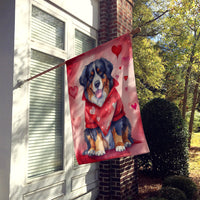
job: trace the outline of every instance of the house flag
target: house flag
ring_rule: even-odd
[[[77,160],[79,164],[83,164],[96,162],[110,159],[134,155],[144,154],[149,152],[149,150],[144,133],[141,118],[139,105],[137,96],[132,55],[132,46],[130,34],[126,34],[67,61],[66,60],[70,110],[74,148]]]

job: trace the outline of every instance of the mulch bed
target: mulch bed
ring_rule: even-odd
[[[156,195],[161,188],[162,186],[162,179],[158,178],[150,177],[141,173],[140,171],[138,174],[138,190],[139,194],[137,198],[137,200],[143,200],[148,197],[151,197],[156,196]]]

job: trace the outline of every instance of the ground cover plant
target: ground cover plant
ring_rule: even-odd
[[[162,184],[162,190],[168,187],[175,188],[180,190],[185,193],[184,194],[186,198],[184,199],[192,200],[196,200],[197,198],[197,187],[196,185],[191,178],[182,176],[172,176],[165,178]],[[177,191],[175,195],[178,193]]]

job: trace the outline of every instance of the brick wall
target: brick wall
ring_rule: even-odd
[[[133,157],[125,157],[127,158],[122,158],[106,161],[100,162],[99,185],[99,195],[98,200],[120,200],[133,199],[137,196],[138,192],[137,175],[137,166],[135,161]],[[99,39],[99,45],[106,42],[126,33],[132,31],[132,16],[133,0],[100,0],[100,16]]]
[[[101,44],[115,38],[132,30],[132,15],[133,1],[131,0],[100,0],[100,18],[99,39],[99,44]]]

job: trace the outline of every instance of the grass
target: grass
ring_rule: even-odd
[[[189,151],[189,168],[190,176],[197,185],[200,191],[200,133],[193,133],[191,141],[191,147]]]
[[[191,142],[191,146],[194,147],[199,147],[200,149],[200,132],[198,133],[193,133],[192,135]]]

